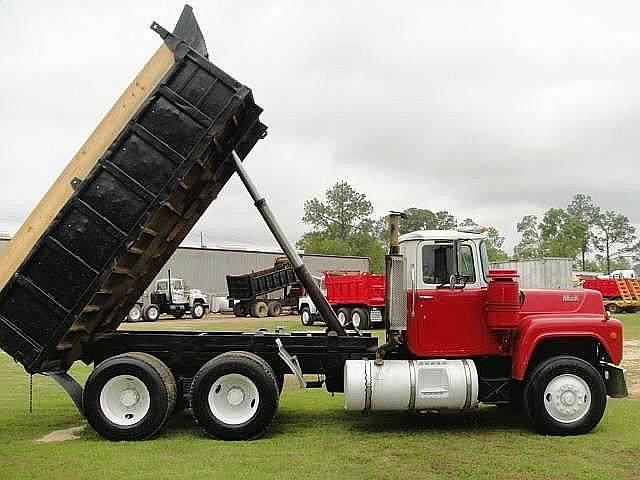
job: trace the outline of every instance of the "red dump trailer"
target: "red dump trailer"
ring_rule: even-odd
[[[588,278],[583,280],[582,287],[586,289],[595,290],[600,292],[603,298],[603,304],[607,311],[613,314],[623,311],[628,312],[633,312],[640,308],[640,283],[637,279],[621,278],[599,279]]]

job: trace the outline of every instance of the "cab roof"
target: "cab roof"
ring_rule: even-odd
[[[453,230],[425,230],[421,231],[416,231],[401,235],[399,238],[400,243],[409,241],[430,240],[479,240],[488,238],[485,234],[470,233]]]

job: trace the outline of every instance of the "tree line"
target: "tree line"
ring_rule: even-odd
[[[526,215],[517,223],[516,228],[521,237],[511,258],[532,258],[545,256],[566,257],[574,260],[575,268],[585,271],[611,272],[616,269],[629,268],[640,262],[640,244],[636,242],[635,228],[625,215],[611,210],[604,211],[594,203],[589,195],[577,193],[566,208],[549,208],[540,219],[534,215]],[[305,201],[302,222],[311,228],[297,243],[297,247],[309,253],[362,256],[370,257],[370,271],[383,272],[387,237],[387,217],[375,218],[373,205],[363,193],[358,192],[345,181],[339,181],[326,191],[323,199],[315,198]],[[459,221],[453,214],[445,210],[437,211],[416,207],[406,209],[400,223],[401,234],[419,230],[442,230],[471,227],[479,225],[472,218],[465,218]],[[505,239],[495,228],[490,227],[487,233],[489,258],[493,261],[506,260],[511,257],[502,249]]]

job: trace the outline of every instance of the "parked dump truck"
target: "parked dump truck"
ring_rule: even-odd
[[[320,287],[325,294],[328,302],[333,308],[341,325],[349,325],[358,329],[369,329],[374,324],[379,324],[383,322],[385,295],[385,284],[384,275],[356,272],[326,272],[321,280]],[[321,320],[317,310],[310,297],[306,295],[299,298],[299,308],[302,325],[308,326],[313,325],[316,321]]]
[[[259,271],[241,275],[226,275],[229,303],[236,317],[245,317],[249,314],[253,317],[276,317],[280,315],[283,307],[298,307],[298,301],[300,289],[300,283],[294,270],[286,258],[275,260],[274,267]],[[283,292],[280,296],[272,298],[269,294],[278,291]]]
[[[619,365],[622,355],[622,323],[605,315],[599,292],[588,290],[520,290],[515,271],[489,271],[484,235],[417,232],[398,237],[399,216],[390,216],[390,244],[386,264],[385,320],[386,341],[343,327],[247,173],[242,161],[266,131],[250,90],[208,61],[206,45],[190,8],[186,7],[172,34],[155,23],[151,27],[165,39],[162,46],[49,191],[2,254],[0,280],[0,346],[29,372],[51,375],[64,388],[91,425],[103,437],[114,440],[144,440],[160,432],[178,403],[190,405],[199,424],[212,436],[231,441],[261,436],[276,414],[284,375],[293,373],[301,386],[343,393],[346,410],[470,410],[480,404],[522,403],[534,426],[541,432],[562,435],[587,433],[599,423],[609,396],[627,395],[624,371]],[[117,326],[235,170],[317,308],[328,329],[314,332],[210,332],[116,331]],[[66,372],[77,359],[95,366],[83,387]]]
[[[601,293],[605,309],[612,314],[624,311],[632,313],[636,311],[640,306],[640,281],[634,278],[587,278],[581,281],[582,288],[595,290]]]

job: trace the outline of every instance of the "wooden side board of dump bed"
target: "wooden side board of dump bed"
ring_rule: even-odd
[[[174,53],[163,43],[108,112],[49,189],[27,218],[6,247],[0,254],[0,291],[5,286],[50,224],[74,193],[72,183],[75,179],[83,180],[146,100],[150,94],[174,64]]]
[[[3,254],[0,300],[0,346],[30,372],[65,371],[78,358],[90,358],[92,344],[97,335],[115,330],[127,313],[235,171],[230,155],[234,149],[243,160],[267,129],[258,119],[262,109],[254,103],[251,90],[208,61],[204,40],[190,8],[186,7],[173,34],[154,23],[151,27],[166,41],[100,124],[35,209]]]

